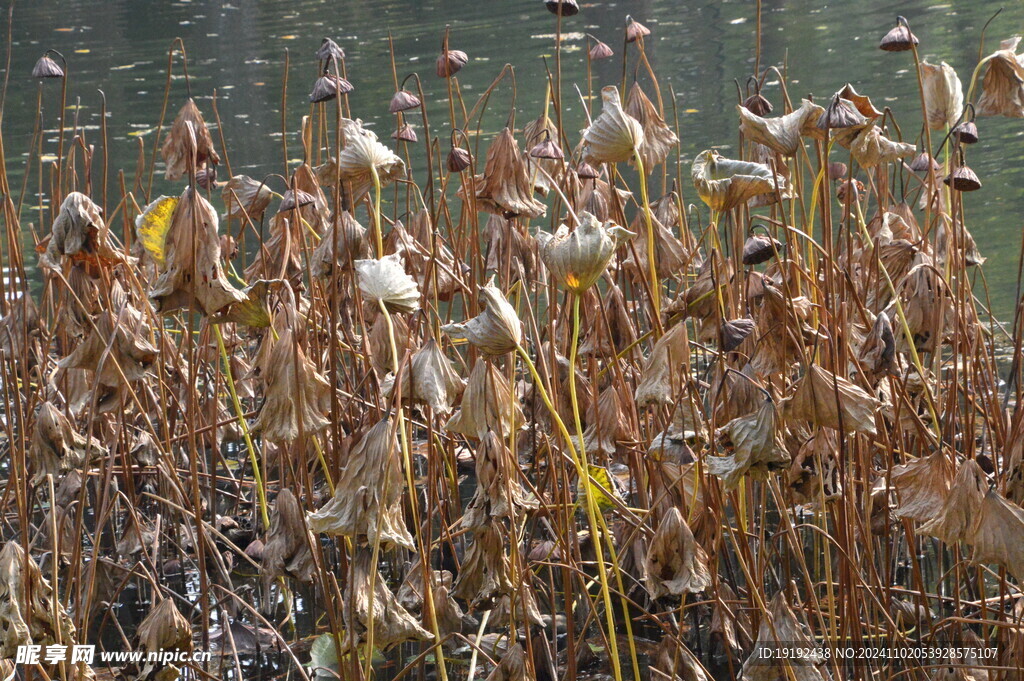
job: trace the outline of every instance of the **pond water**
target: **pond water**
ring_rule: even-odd
[[[79,122],[98,146],[102,89],[107,101],[111,183],[121,167],[132,182],[140,138],[151,150],[162,102],[169,45],[179,35],[187,45],[192,91],[210,121],[210,97],[215,89],[233,171],[257,176],[282,170],[280,101],[286,54],[290,57],[287,127],[292,157],[300,153],[294,136],[308,107],[304,99],[315,75],[314,52],[325,35],[333,38],[346,49],[349,78],[356,88],[350,97],[353,114],[376,126],[382,138],[390,135],[393,122],[386,108],[394,87],[389,67],[388,36],[393,35],[399,77],[417,70],[423,77],[436,136],[448,135],[444,83],[432,73],[445,24],[452,25],[451,47],[467,51],[472,62],[459,74],[467,101],[472,103],[506,63],[516,64],[520,123],[538,116],[544,96],[544,56],[552,56],[554,20],[538,0],[391,0],[328,2],[313,0],[251,0],[175,2],[36,0],[15,6],[11,71],[4,122],[5,145],[13,175],[21,173],[31,140],[38,85],[29,76],[33,63],[46,48],[60,50],[70,62],[69,105],[80,103]],[[793,99],[811,93],[823,99],[850,80],[859,91],[892,108],[909,138],[918,136],[920,107],[910,55],[878,51],[876,44],[899,13],[907,17],[921,41],[922,58],[951,63],[966,86],[978,57],[980,29],[1002,3],[986,0],[953,3],[919,0],[824,3],[807,0],[764,0],[762,65],[788,65]],[[743,0],[582,1],[583,12],[564,21],[568,36],[563,63],[565,116],[583,126],[582,108],[570,82],[585,84],[585,32],[606,41],[620,54],[623,19],[629,13],[653,29],[646,52],[660,79],[667,107],[673,91],[680,120],[685,178],[691,157],[712,145],[727,150],[736,144],[735,85],[753,70],[755,24],[753,3]],[[988,117],[980,122],[981,142],[970,150],[969,162],[985,184],[982,190],[965,196],[967,222],[988,261],[985,272],[996,312],[1004,319],[1012,316],[1024,202],[1024,169],[1016,161],[1024,147],[1024,122]],[[1024,5],[1011,2],[989,27],[986,54],[1024,25]],[[619,56],[594,65],[594,88],[621,80]],[[496,94],[484,129],[495,130],[505,118],[509,101],[507,90]],[[59,86],[46,82],[43,95],[47,129],[53,130],[59,101]],[[171,116],[187,96],[182,78],[172,85]],[[55,151],[56,135],[46,135],[43,154]],[[764,92],[779,107],[781,95],[775,86]],[[178,192],[158,179],[153,192]]]

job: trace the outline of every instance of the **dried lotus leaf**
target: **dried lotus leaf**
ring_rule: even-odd
[[[818,138],[824,137],[816,124],[818,119],[824,112],[824,108],[807,100],[803,100],[799,109],[778,118],[762,118],[740,105],[736,105],[740,118],[740,130],[746,139],[763,145],[784,156],[795,156],[802,144],[802,135]]]
[[[478,206],[487,212],[509,218],[521,215],[530,218],[541,217],[546,211],[546,206],[541,202],[533,198],[533,185],[526,164],[511,130],[507,126],[498,135],[488,150],[483,174],[476,176],[474,183],[461,187],[458,194],[465,202],[467,186],[475,187],[475,200]]]
[[[480,301],[483,308],[480,314],[464,323],[453,323],[442,326],[442,330],[456,340],[465,339],[488,355],[501,355],[517,349],[522,341],[522,324],[515,309],[495,285],[493,276],[487,284],[479,289]]]
[[[643,142],[639,147],[639,152],[646,172],[650,174],[655,166],[664,163],[672,149],[678,142],[678,138],[674,131],[668,126],[662,116],[640,86],[635,80],[627,97],[625,109],[627,114],[639,122],[643,131]]]
[[[809,421],[818,426],[828,427],[847,432],[876,433],[875,416],[880,406],[879,402],[860,387],[817,365],[811,365],[801,380],[795,392],[785,403],[786,416]]]
[[[767,165],[723,158],[717,150],[707,150],[700,153],[693,162],[691,172],[693,184],[703,202],[713,210],[719,212],[729,211],[745,203],[756,196],[776,192],[776,185],[781,190],[786,188],[785,179],[775,174]]]
[[[949,544],[953,544],[965,540],[970,536],[988,489],[985,473],[973,459],[968,459],[961,464],[947,494],[941,509],[930,520],[919,527],[918,532],[936,537]]]
[[[614,86],[606,86],[601,90],[602,104],[602,112],[583,133],[584,161],[595,164],[627,162],[635,160],[635,155],[645,144],[644,127],[640,122],[623,109],[618,89]]]
[[[415,280],[406,273],[402,258],[395,253],[378,259],[357,260],[354,265],[360,290],[365,300],[382,303],[390,312],[411,313],[419,309],[420,294]]]
[[[662,519],[650,543],[643,564],[645,581],[652,600],[668,595],[681,596],[687,593],[697,593],[707,588],[711,583],[707,554],[698,543],[678,508],[672,506]]]
[[[406,527],[401,503],[404,486],[402,467],[396,432],[392,427],[391,418],[380,421],[366,432],[350,452],[346,465],[336,483],[335,494],[328,503],[307,517],[309,528],[314,532],[352,537],[359,543],[372,544],[379,540],[386,547],[402,547],[415,551],[412,537]]]
[[[999,50],[984,59],[987,66],[982,82],[982,91],[977,103],[977,116],[995,116],[999,115],[1014,118],[1024,118],[1024,64],[1015,52],[1021,38],[1019,36],[1002,41]]]

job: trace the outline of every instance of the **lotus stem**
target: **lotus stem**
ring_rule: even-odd
[[[375,165],[371,164],[370,170],[374,188],[373,218],[376,243],[376,257],[381,259],[384,255],[383,236],[382,237],[383,226],[381,220],[381,200],[382,188],[379,174]],[[388,318],[390,325],[390,316]]]
[[[638,150],[634,149],[634,158],[639,176],[641,191],[641,199],[647,230],[647,251],[650,279],[651,293],[653,300],[653,325],[658,331],[657,336],[661,336],[662,330],[660,316],[660,301],[661,293],[659,281],[656,269],[656,260],[655,241],[653,220],[650,208],[647,177],[642,157]]]
[[[570,397],[579,444],[579,457],[583,468],[588,474],[587,482],[584,486],[589,500],[590,494],[589,474],[590,466],[587,455],[576,387],[576,366],[580,327],[580,306],[581,296],[575,292],[572,296],[573,302],[573,326],[569,362],[569,381]],[[607,540],[613,570],[621,597],[623,614],[630,651],[630,656],[635,680],[641,678],[626,595],[614,546],[613,538],[602,515],[598,513],[596,517],[602,529],[601,535]],[[599,541],[595,541],[595,546],[599,545]]]
[[[409,496],[414,525],[420,527],[413,465],[408,437],[405,426],[404,408],[398,396],[401,389],[399,373],[400,363],[392,318],[383,300],[378,300],[378,305],[386,321],[392,358],[392,368],[395,378],[394,396],[398,428]],[[424,612],[429,614],[429,618],[435,639],[435,652],[440,681],[447,681],[447,674],[439,629],[433,604],[432,579],[427,561],[427,547],[424,542],[421,532],[417,532],[417,538],[421,545],[420,558],[423,564],[424,584],[423,588]],[[372,636],[372,607],[369,630]],[[372,656],[372,649],[367,651],[368,659]],[[369,661],[367,661],[367,677],[369,679]],[[375,557],[371,565],[376,566],[377,562]]]
[[[266,498],[266,491],[256,453],[235,386],[229,359],[220,329],[219,324],[212,324],[212,329],[217,342],[219,352],[225,371],[226,382],[231,398],[237,421],[242,432],[248,454],[253,471],[253,476],[257,491],[259,510],[264,530],[269,529],[270,523]]]
[[[601,542],[598,536],[600,526],[597,520],[597,504],[592,493],[592,483],[588,468],[584,467],[576,450],[572,437],[553,404],[534,364],[525,350],[521,345],[517,345],[516,350],[528,368],[537,390],[568,447],[571,458],[581,482],[589,524],[594,538],[595,556],[608,629],[609,656],[612,664],[615,681],[623,681],[615,634],[614,614]],[[571,366],[570,373],[575,372],[575,367]]]

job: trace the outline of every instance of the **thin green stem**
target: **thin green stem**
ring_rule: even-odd
[[[226,374],[226,382],[232,401],[237,421],[242,432],[253,471],[253,475],[256,485],[260,514],[264,529],[269,529],[270,523],[266,499],[266,492],[255,450],[239,399],[236,391],[228,356],[219,325],[213,323],[212,327]]]

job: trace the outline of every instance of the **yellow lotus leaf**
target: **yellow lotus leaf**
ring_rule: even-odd
[[[136,217],[136,234],[142,245],[158,265],[163,266],[165,262],[166,252],[165,253],[166,238],[171,225],[171,219],[180,197],[161,196],[146,206],[143,213]]]

